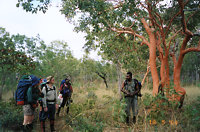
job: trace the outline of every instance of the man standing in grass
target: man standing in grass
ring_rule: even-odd
[[[133,115],[133,123],[136,123],[137,107],[137,94],[139,91],[139,90],[136,86],[136,84],[134,80],[133,78],[132,80],[132,74],[131,72],[127,72],[126,79],[123,83],[122,86],[121,90],[124,94],[124,96],[126,104],[125,113],[126,111],[126,123],[129,124],[130,110],[131,109],[132,109]]]

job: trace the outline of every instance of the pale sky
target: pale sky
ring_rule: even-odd
[[[16,34],[18,33],[22,35],[26,35],[28,37],[35,37],[39,34],[41,39],[45,41],[47,44],[55,40],[62,40],[68,43],[69,46],[72,51],[74,56],[79,59],[82,58],[82,57],[84,53],[82,48],[85,42],[84,35],[86,34],[82,33],[77,33],[73,31],[74,26],[68,22],[66,20],[64,16],[59,12],[59,8],[55,5],[49,8],[48,11],[44,14],[41,12],[36,13],[38,14],[33,14],[22,9],[21,7],[19,8],[16,7],[17,0],[0,0],[0,27],[6,28],[4,29],[11,34]],[[90,57],[96,60],[97,60],[101,59],[98,57],[96,52],[91,52],[91,53]]]

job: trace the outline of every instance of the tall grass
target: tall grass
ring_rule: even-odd
[[[93,83],[77,84],[73,87],[74,91],[72,98],[73,98],[73,102],[70,107],[69,115],[65,115],[65,109],[61,111],[61,119],[65,120],[66,124],[58,131],[68,131],[64,129],[69,127],[76,131],[100,132],[104,131],[108,132],[125,131],[137,132],[141,131],[142,132],[157,131],[161,132],[166,131],[179,131],[183,132],[194,131],[194,132],[200,130],[199,124],[200,122],[200,87],[194,86],[189,86],[185,87],[187,94],[185,99],[183,108],[180,110],[177,109],[176,104],[171,103],[170,106],[167,102],[160,104],[156,102],[156,98],[152,97],[152,90],[149,90],[149,88],[144,86],[142,90],[143,97],[138,99],[139,108],[136,125],[132,123],[128,126],[125,122],[125,114],[124,110],[125,104],[120,98],[118,91],[117,83],[109,84],[109,88],[106,90],[104,83],[94,82]],[[157,105],[153,105],[159,109],[152,110],[152,102]],[[165,100],[161,97],[156,97],[159,99]]]

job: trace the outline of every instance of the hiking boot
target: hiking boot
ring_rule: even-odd
[[[126,117],[126,122],[128,126],[129,124],[129,117]]]
[[[28,125],[23,125],[23,132],[29,132]]]
[[[29,124],[27,126],[29,130],[32,130],[33,128],[33,123]]]
[[[68,115],[69,111],[69,107],[68,106],[66,112]]]
[[[58,118],[59,116],[59,112],[60,114],[61,107],[59,107],[57,112],[56,115]]]
[[[54,127],[54,120],[50,120],[50,126],[51,132],[55,132],[56,131]]]
[[[133,122],[135,125],[136,121],[136,116],[133,116]]]

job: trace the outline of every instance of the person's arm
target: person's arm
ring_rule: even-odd
[[[125,89],[125,82],[123,82],[121,89],[122,92],[128,95],[131,94],[126,90]]]
[[[124,89],[124,81],[121,88],[121,92],[125,93],[123,92],[125,92]]]
[[[39,93],[38,92],[39,96],[39,97],[43,98],[44,96],[43,91],[42,93],[41,87],[38,87]]]
[[[70,86],[71,93],[73,93],[73,89],[71,85]]]
[[[64,84],[61,84],[59,90],[60,94],[62,91],[62,89]]]
[[[58,103],[57,94],[56,88],[57,87],[53,86],[55,89],[55,93],[54,91],[55,97],[54,95],[55,99],[55,103],[57,104]]]
[[[58,103],[57,93],[56,88],[55,86],[52,87],[55,87],[55,94],[54,92],[55,96],[55,100],[56,108],[57,110],[59,106]]]
[[[45,85],[42,89],[42,94],[43,92],[44,96],[42,99],[43,105],[44,110],[47,111],[47,106],[46,95],[47,97],[46,93],[46,89]]]

